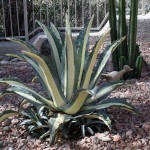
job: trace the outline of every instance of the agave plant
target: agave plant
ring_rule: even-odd
[[[20,125],[28,125],[31,132],[42,129],[42,134],[40,138],[48,136],[50,137],[50,144],[54,144],[60,135],[69,136],[69,129],[77,129],[75,126],[77,125],[79,130],[81,130],[84,137],[87,130],[90,134],[94,134],[94,130],[93,127],[100,130],[101,125],[106,124],[110,130],[111,128],[111,121],[105,109],[112,106],[117,106],[126,109],[130,111],[137,112],[125,99],[115,98],[107,98],[108,94],[117,87],[123,85],[125,81],[116,81],[104,83],[102,87],[97,86],[103,69],[112,53],[116,48],[125,38],[122,38],[107,46],[97,61],[97,57],[100,47],[110,31],[109,30],[98,40],[93,48],[91,53],[88,52],[88,38],[94,16],[90,20],[79,33],[78,37],[74,41],[72,38],[71,29],[68,16],[66,14],[66,29],[65,38],[63,38],[55,26],[51,23],[51,27],[46,27],[45,25],[38,21],[37,22],[47,36],[51,49],[51,55],[48,57],[42,55],[31,45],[23,41],[14,39],[8,39],[10,40],[26,46],[29,51],[23,51],[16,57],[20,57],[27,61],[32,67],[41,84],[47,93],[47,97],[44,97],[33,90],[24,84],[15,79],[1,79],[0,83],[9,85],[7,89],[1,93],[1,97],[6,94],[17,94],[21,96],[38,109],[33,109],[29,108],[27,112],[20,108],[19,111],[9,110],[5,111],[0,114],[0,122],[11,116],[19,114],[23,114],[26,118]]]

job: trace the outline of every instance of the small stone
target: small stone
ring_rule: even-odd
[[[12,130],[11,129],[10,126],[6,126],[2,128],[4,129],[3,130],[8,132]]]
[[[9,147],[8,150],[15,150],[11,147]]]
[[[135,139],[136,140],[141,139],[143,137],[139,134],[138,134]]]
[[[144,123],[142,127],[144,130],[149,131],[150,131],[150,123]]]
[[[97,137],[100,139],[108,135],[109,133],[110,132],[106,132],[102,133],[97,133],[96,136]]]
[[[121,139],[124,141],[126,138],[126,134],[124,133],[121,134]]]
[[[34,143],[35,145],[39,145],[41,142],[41,140],[37,139]]]
[[[145,136],[146,134],[146,132],[141,128],[137,128],[137,132],[138,131],[140,135]]]
[[[2,60],[1,62],[0,60],[0,64],[4,64],[3,65],[11,63],[8,61]]]
[[[4,142],[2,141],[0,141],[0,148],[3,148],[4,144]]]
[[[131,138],[133,138],[133,132],[134,131],[130,130],[126,132],[126,137]]]
[[[104,137],[101,139],[101,140],[105,142],[111,141],[112,139],[108,136]]]
[[[18,62],[22,60],[19,58],[14,58],[9,62],[13,63],[14,62]]]
[[[125,149],[123,150],[131,150],[131,148],[129,147],[125,147]]]
[[[148,139],[142,138],[141,141],[142,144],[146,144],[148,141]]]
[[[117,141],[121,140],[121,138],[119,134],[112,136],[112,138],[114,142],[119,142]]]
[[[80,142],[81,146],[82,145],[86,142],[85,141],[83,138]]]
[[[147,146],[143,149],[145,150],[149,150],[149,146]]]
[[[26,145],[27,141],[26,139],[22,139],[21,141],[24,145],[25,143]]]
[[[12,119],[11,123],[14,125],[18,124],[19,122],[19,120],[17,119]]]
[[[19,142],[18,147],[18,149],[21,149],[24,145],[24,143],[23,142]]]
[[[100,143],[100,139],[97,137],[95,137],[93,141],[94,141],[94,145],[95,143],[96,145]]]
[[[6,126],[9,126],[11,123],[11,119],[6,119],[4,122],[5,127]]]
[[[89,139],[91,138],[87,138],[85,142],[88,143],[90,143],[91,140]]]

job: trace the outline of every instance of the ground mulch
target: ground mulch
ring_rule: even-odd
[[[130,112],[116,108],[112,108],[108,109],[108,113],[109,113],[113,121],[113,132],[107,131],[103,133],[97,133],[93,136],[88,137],[88,136],[82,139],[74,140],[64,139],[60,139],[56,145],[49,147],[48,141],[41,141],[37,139],[31,138],[25,128],[19,126],[19,123],[22,119],[22,117],[13,117],[0,124],[0,149],[5,150],[74,150],[117,150],[115,149],[122,150],[150,150],[150,66],[150,42],[139,42],[141,54],[146,62],[143,69],[141,79],[136,79],[128,80],[130,85],[120,87],[111,93],[111,96],[126,98],[129,102],[137,108],[141,115],[138,116]],[[28,66],[26,62],[20,60],[20,62],[0,65],[0,78],[9,77],[17,77],[38,92],[43,93],[42,89],[39,83],[30,83],[34,76],[34,72],[33,72],[31,67]],[[16,110],[21,97],[12,95],[14,96],[7,96],[0,100],[0,111],[11,109]],[[0,85],[0,91],[4,88]],[[109,63],[107,67],[110,68]],[[112,71],[109,69],[107,69],[107,71]]]

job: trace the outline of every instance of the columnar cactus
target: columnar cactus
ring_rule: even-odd
[[[110,32],[111,36],[111,42],[116,41],[118,37],[117,36],[117,28],[116,19],[117,21],[116,16],[116,11],[115,0],[109,0],[109,18],[111,30],[111,34]],[[118,70],[119,67],[117,62],[119,61],[118,56],[117,58],[118,54],[118,49],[116,49],[112,55],[113,62],[113,66],[115,70]]]
[[[109,17],[110,24],[111,30],[112,28],[111,35],[111,42],[112,42],[121,37],[122,37],[126,36],[126,40],[123,41],[118,48],[118,49],[115,53],[114,52],[112,57],[114,69],[116,70],[120,70],[122,69],[124,65],[128,65],[134,69],[132,73],[128,74],[128,78],[132,78],[136,77],[137,78],[141,76],[142,65],[143,63],[143,58],[140,56],[139,47],[136,43],[137,26],[137,22],[138,4],[138,0],[131,0],[130,16],[129,25],[129,32],[126,23],[126,5],[125,0],[119,0],[119,14],[118,12],[119,17],[117,21],[116,20],[116,13],[115,0],[109,0],[109,7],[110,19]],[[118,26],[117,30],[116,27],[116,26]]]

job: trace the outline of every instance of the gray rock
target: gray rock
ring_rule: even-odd
[[[10,126],[7,126],[3,127],[3,130],[9,132],[11,130]]]
[[[134,131],[130,130],[126,132],[126,137],[131,138],[133,137],[133,132]]]
[[[142,138],[141,141],[142,144],[147,144],[148,140],[149,139]]]
[[[112,139],[108,136],[104,137],[102,137],[101,140],[105,142],[111,141]]]
[[[11,119],[6,119],[4,122],[5,127],[6,126],[9,126],[11,123]]]
[[[3,60],[1,62],[0,60],[0,64],[5,65],[5,64],[9,64],[11,62]]]
[[[12,63],[21,61],[21,59],[19,58],[13,58],[10,62]]]

